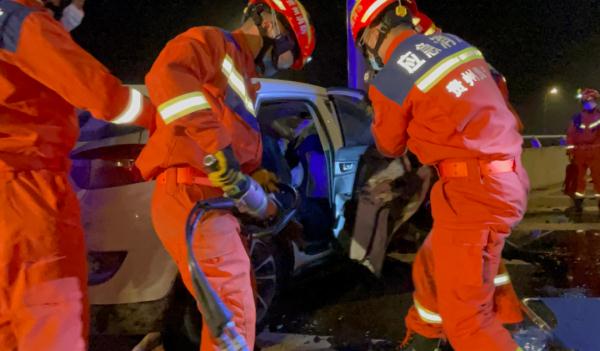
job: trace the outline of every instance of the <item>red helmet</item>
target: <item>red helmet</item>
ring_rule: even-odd
[[[305,8],[298,0],[249,0],[248,6],[261,4],[265,4],[284,17],[287,21],[291,30],[294,34],[296,41],[298,45],[299,53],[292,66],[293,69],[301,69],[306,63],[310,61],[313,52],[315,48],[315,29]]]
[[[393,4],[398,4],[398,12],[405,11],[404,15],[408,14],[408,9],[400,5],[399,0],[357,0],[351,12],[350,22],[353,38],[357,43],[359,34],[366,28],[370,26],[373,21],[386,9]]]
[[[600,99],[600,94],[597,90],[589,88],[584,88],[581,94],[581,100],[582,102],[591,101],[596,101]]]
[[[416,31],[422,34],[426,35],[430,35],[435,34],[441,32],[441,29],[437,27],[431,19],[424,13],[419,10],[417,5],[416,0],[402,0],[402,4],[407,7],[410,11],[413,17],[413,25]]]

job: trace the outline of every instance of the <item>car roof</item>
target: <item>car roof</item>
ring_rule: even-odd
[[[310,84],[286,80],[270,79],[257,78],[252,81],[260,83],[259,95],[291,95],[289,94],[298,95],[327,95],[327,90],[322,87]]]

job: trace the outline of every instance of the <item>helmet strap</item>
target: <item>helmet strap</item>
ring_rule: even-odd
[[[375,61],[380,67],[384,66],[383,60],[379,54],[379,51],[383,43],[393,28],[403,24],[412,27],[411,18],[406,7],[400,4],[396,7],[386,10],[382,17],[378,30],[379,34],[375,46],[372,48],[365,46],[367,51],[368,51]]]
[[[254,61],[255,65],[259,68],[260,71],[264,72],[265,70],[264,58],[267,53],[274,43],[272,38],[268,37],[267,31],[265,29],[262,25],[263,21],[262,13],[268,10],[268,7],[263,4],[258,4],[254,5],[250,5],[245,11],[244,21],[251,18],[258,29],[260,35],[263,43],[261,48]]]

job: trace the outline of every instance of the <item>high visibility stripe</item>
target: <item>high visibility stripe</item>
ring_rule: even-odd
[[[574,195],[577,197],[581,198],[585,197],[585,194],[583,193],[577,192],[576,191]]]
[[[497,287],[507,285],[511,283],[510,277],[508,273],[498,274],[494,279],[494,285]]]
[[[384,5],[389,1],[387,0],[378,0],[372,4],[367,10],[363,16],[361,20],[362,23],[365,23],[374,12],[380,7]]]
[[[591,129],[592,129],[598,126],[599,124],[600,126],[600,120],[598,120],[594,122],[590,124],[589,124],[588,128]]]
[[[478,49],[470,47],[448,57],[436,65],[423,75],[416,83],[417,87],[423,92],[427,92],[432,88],[447,75],[460,65],[467,63],[474,60],[483,58],[482,54]]]
[[[585,129],[588,127],[584,124],[580,124],[579,127],[579,129]]]
[[[575,149],[576,146],[574,145],[567,145],[566,148],[567,150],[574,149]]]
[[[280,10],[285,11],[286,9],[284,5],[281,1],[282,0],[272,0],[275,5],[279,7]]]
[[[222,70],[223,74],[227,77],[229,85],[238,95],[242,100],[247,110],[256,118],[256,114],[254,104],[250,98],[247,91],[246,85],[242,76],[235,68],[233,60],[227,54],[223,61],[222,66]]]
[[[428,310],[421,305],[418,301],[419,300],[414,299],[414,304],[417,311],[420,316],[425,322],[433,324],[440,324],[442,323],[442,319],[440,315]]]
[[[210,106],[202,92],[197,91],[178,96],[162,104],[157,108],[163,120],[167,124],[171,123],[176,120],[189,114],[201,110],[210,109]]]
[[[142,111],[143,107],[143,96],[137,89],[129,88],[129,100],[127,105],[123,112],[112,121],[112,123],[119,124],[125,124],[134,122],[138,118]]]
[[[595,192],[594,197],[599,198],[600,198],[600,194],[596,193]]]

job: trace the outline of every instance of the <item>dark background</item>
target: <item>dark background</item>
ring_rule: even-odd
[[[507,76],[512,100],[524,120],[527,133],[564,133],[569,117],[580,108],[575,98],[577,87],[600,87],[600,0],[568,0],[564,1],[538,0],[505,1],[479,0],[444,1],[420,0],[420,7],[446,31],[459,35],[481,49],[489,62]],[[245,2],[241,0],[173,0],[169,1],[147,0],[88,0],[85,7],[86,17],[82,25],[72,33],[77,41],[127,83],[141,83],[157,54],[169,39],[193,26],[200,25],[215,25],[231,30],[241,23],[241,12]],[[346,86],[345,0],[303,0],[317,27],[317,47],[313,61],[305,71],[279,76],[325,86]],[[555,95],[548,94],[549,88],[557,86],[560,92]],[[544,114],[544,100],[547,108]]]

